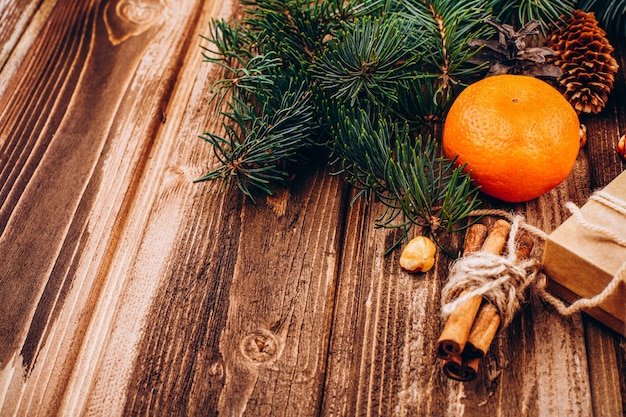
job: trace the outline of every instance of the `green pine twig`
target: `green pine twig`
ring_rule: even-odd
[[[425,140],[421,135],[413,136],[406,125],[399,126],[389,121],[389,116],[369,110],[345,108],[338,109],[339,121],[333,130],[333,151],[347,180],[360,191],[356,196],[371,196],[385,204],[385,211],[375,222],[377,227],[402,229],[402,236],[387,251],[392,250],[405,240],[413,226],[421,227],[424,233],[432,236],[436,242],[440,233],[450,233],[465,227],[460,225],[480,203],[478,199],[478,188],[472,185],[469,175],[464,172],[465,166],[456,166],[455,161],[441,156],[436,139],[429,135]]]
[[[413,23],[399,17],[381,18],[365,18],[358,20],[335,38],[329,42],[324,53],[316,60],[312,69],[312,73],[320,87],[331,93],[331,98],[354,105],[363,99],[382,104],[398,102],[398,90],[406,81],[416,77],[416,67],[422,55],[418,49],[420,39],[415,39]]]
[[[303,149],[312,147],[317,126],[314,120],[314,111],[311,91],[305,90],[305,83],[296,88],[290,87],[281,99],[279,107],[275,112],[268,112],[266,107],[258,117],[257,111],[238,99],[230,103],[231,111],[225,114],[230,123],[224,123],[225,136],[207,132],[199,137],[212,145],[216,156],[221,165],[196,180],[201,181],[220,178],[227,182],[234,181],[241,192],[254,201],[254,191],[260,191],[272,195],[272,183],[285,181],[289,174],[284,164],[297,160]]]
[[[543,30],[550,24],[558,24],[564,17],[571,16],[576,7],[576,0],[495,0],[494,5],[494,10],[499,11],[496,15],[496,20],[503,22],[510,22],[516,26],[521,26],[533,20],[537,20],[543,23]]]

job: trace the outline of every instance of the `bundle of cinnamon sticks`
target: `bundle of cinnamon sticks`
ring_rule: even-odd
[[[449,378],[460,381],[470,381],[476,377],[481,360],[486,354],[500,326],[501,320],[497,308],[477,294],[460,303],[449,316],[436,345],[436,354],[443,362],[443,372]],[[466,231],[463,249],[463,257],[479,250],[497,255],[501,254],[506,244],[511,226],[506,220],[497,220],[489,230],[487,226],[478,223],[471,226]],[[527,259],[532,250],[534,243],[532,238],[527,233],[519,233],[516,245],[516,255],[518,260]]]

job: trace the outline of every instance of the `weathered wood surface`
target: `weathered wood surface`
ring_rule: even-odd
[[[97,415],[276,415],[621,416],[626,408],[626,341],[583,314],[564,319],[536,298],[495,341],[475,381],[464,384],[446,380],[433,356],[433,346],[441,329],[439,293],[450,262],[441,255],[433,271],[414,276],[399,270],[397,252],[384,259],[381,254],[394,236],[372,226],[381,206],[349,205],[351,191],[320,162],[304,171],[286,189],[254,205],[237,194],[220,192],[220,183],[191,183],[215,161],[208,146],[196,138],[201,131],[219,129],[221,122],[207,102],[212,81],[219,77],[218,69],[202,62],[198,45],[210,17],[228,17],[238,8],[234,2],[144,0],[34,2],[9,0],[0,5],[0,416]],[[625,56],[619,54],[620,76],[609,106],[601,116],[585,119],[589,139],[570,178],[555,190],[528,204],[498,207],[525,211],[528,221],[550,232],[568,216],[562,202],[584,203],[592,190],[603,186],[625,168],[612,149],[626,126]],[[452,236],[447,243],[452,248],[460,246],[460,236]]]

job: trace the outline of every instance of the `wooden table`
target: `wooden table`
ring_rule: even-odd
[[[221,128],[208,99],[211,85],[220,75],[216,68],[202,62],[199,45],[211,17],[229,17],[237,7],[230,1],[102,0],[10,0],[0,3],[0,416],[239,415],[566,416],[622,416],[626,407],[626,340],[583,314],[566,319],[535,298],[496,339],[475,380],[464,384],[446,379],[432,351],[441,329],[440,291],[451,261],[441,254],[433,271],[418,276],[399,269],[397,251],[384,258],[381,253],[397,235],[373,226],[381,205],[349,204],[353,192],[321,162],[300,174],[288,187],[254,205],[235,192],[221,192],[221,182],[191,183],[216,163],[211,148],[196,135]],[[610,104],[601,116],[584,118],[589,138],[569,179],[555,190],[527,204],[501,207],[525,212],[529,222],[549,232],[569,216],[562,204],[567,200],[582,205],[593,190],[608,183],[626,167],[612,149],[626,125],[625,56],[618,53],[621,70]],[[462,237],[451,236],[446,244],[457,248]]]

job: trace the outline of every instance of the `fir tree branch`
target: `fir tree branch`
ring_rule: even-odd
[[[222,19],[212,19],[209,23],[209,35],[201,35],[201,37],[216,49],[212,49],[210,46],[200,45],[205,62],[209,62],[229,67],[238,66],[244,66],[255,54],[251,47],[256,42],[253,38],[253,34],[238,22],[230,23]]]
[[[358,20],[328,44],[327,49],[314,64],[312,73],[321,88],[328,90],[333,98],[348,102],[352,105],[361,100],[366,99],[382,105],[397,102],[398,97],[397,90],[405,81],[416,77],[415,70],[420,58],[418,47],[419,39],[414,36],[408,37],[414,25],[398,16],[384,19],[363,18]]]
[[[334,139],[333,151],[347,180],[361,192],[356,195],[374,197],[385,205],[386,209],[376,221],[376,227],[397,228],[403,230],[402,237],[388,250],[391,250],[404,240],[413,226],[419,226],[436,240],[440,233],[449,233],[464,227],[459,225],[480,203],[477,196],[477,188],[472,186],[469,175],[463,172],[465,166],[456,166],[455,161],[441,157],[436,140],[432,137],[412,136],[407,125],[400,127],[389,121],[389,117],[371,110],[342,107],[337,110],[339,115],[338,122],[332,131]]]
[[[534,0],[495,0],[494,9],[499,11],[495,19],[502,22],[510,22],[516,26],[521,26],[533,20],[538,20],[544,23],[544,28],[550,23],[557,24],[563,17],[570,16],[574,11],[576,4],[576,0],[544,0],[540,1]],[[518,22],[512,21],[514,18]]]
[[[410,84],[402,96],[404,100],[400,107],[400,116],[408,120],[431,122],[441,120],[463,84],[463,80],[482,71],[484,67],[473,63],[470,59],[478,52],[467,47],[472,40],[477,39],[492,31],[481,22],[491,14],[490,0],[464,0],[452,2],[447,0],[434,0],[425,2],[419,1],[402,2],[395,5],[397,13],[414,22],[416,32],[425,34],[420,44],[421,50],[421,73],[419,79]],[[410,109],[412,105],[419,105],[411,113],[418,117],[411,117]]]
[[[386,121],[385,115],[380,113],[381,108],[358,108],[339,105],[333,110],[337,115],[332,119],[337,121],[331,128],[331,147],[335,162],[339,164],[341,168],[339,172],[344,174],[347,181],[360,191],[357,197],[363,195],[368,199],[373,196],[385,195],[388,190],[384,181],[387,161],[392,152],[393,134]]]
[[[248,16],[244,21],[251,31],[257,33],[261,53],[271,50],[279,52],[287,65],[293,65],[301,69],[308,67],[323,46],[325,38],[344,28],[346,24],[360,17],[381,13],[384,6],[384,0],[346,0],[311,1],[291,0],[241,0],[246,9]]]
[[[412,138],[406,129],[396,130],[396,146],[394,154],[388,160],[385,180],[391,191],[386,197],[387,201],[394,201],[394,205],[388,205],[391,209],[386,219],[379,219],[378,223],[382,226],[389,227],[392,220],[401,215],[402,221],[397,225],[404,230],[403,239],[407,236],[408,232],[412,226],[417,225],[423,228],[423,233],[431,235],[436,242],[440,233],[450,233],[466,227],[466,225],[459,226],[462,220],[466,219],[472,211],[480,205],[477,193],[478,189],[472,185],[469,175],[463,172],[465,166],[456,166],[455,161],[441,157],[436,140],[430,136],[424,139],[420,136]]]
[[[312,146],[314,134],[317,127],[314,118],[314,109],[312,103],[312,93],[306,90],[302,83],[299,87],[293,86],[285,93],[276,112],[268,112],[266,107],[259,118],[254,109],[238,99],[230,103],[231,112],[225,114],[231,123],[224,123],[225,137],[207,131],[200,138],[212,144],[215,154],[221,165],[194,181],[198,181],[221,178],[227,183],[232,180],[243,193],[254,202],[253,191],[258,190],[272,195],[271,183],[284,181],[288,175],[284,165],[288,162],[296,160],[302,149]]]
[[[216,63],[227,70],[228,78],[222,79],[215,81],[211,87],[212,96],[210,101],[218,100],[217,110],[221,107],[222,103],[229,95],[243,100],[248,102],[252,99],[245,99],[246,95],[253,96],[258,95],[258,92],[271,88],[274,84],[274,78],[273,74],[278,66],[282,65],[282,61],[275,53],[269,52],[265,55],[257,55],[250,58],[245,64],[245,66],[231,67],[220,61]]]
[[[438,234],[453,232],[479,203],[477,188],[472,186],[468,174],[453,161],[441,157],[436,137],[420,134],[426,125],[443,121],[451,102],[467,83],[484,74],[485,66],[476,64],[472,59],[479,49],[468,47],[475,40],[483,38],[495,32],[484,20],[495,15],[526,20],[558,18],[561,12],[570,10],[573,0],[531,1],[527,0],[242,0],[246,17],[239,23],[212,20],[206,39],[211,45],[203,48],[204,59],[225,69],[226,77],[213,85],[212,98],[228,104],[222,134],[207,132],[200,137],[212,145],[219,165],[197,180],[221,178],[225,184],[234,182],[242,192],[253,200],[255,191],[272,194],[272,183],[287,179],[289,163],[304,157],[306,150],[321,143],[328,145],[346,180],[359,190],[356,197],[381,200],[386,210],[376,222],[377,227],[401,228],[404,239],[411,227],[417,225],[436,239]]]

